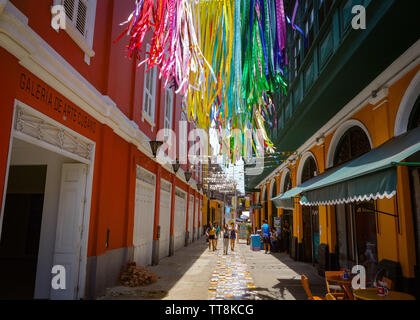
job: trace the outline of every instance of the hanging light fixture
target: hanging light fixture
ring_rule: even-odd
[[[153,140],[149,141],[149,142],[154,159],[155,157],[156,159],[156,156],[158,149],[162,146],[163,142],[161,141],[156,140]]]
[[[179,160],[177,157],[175,163],[172,163],[173,170],[175,174],[176,174],[179,169],[180,165]]]
[[[186,181],[189,182],[190,179],[192,175],[192,172],[188,171],[185,171],[184,173]]]

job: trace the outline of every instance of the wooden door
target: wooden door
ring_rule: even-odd
[[[81,241],[83,232],[88,232],[88,230],[83,230],[83,220],[86,188],[87,170],[88,166],[84,164],[63,164],[61,182],[58,212],[57,222],[56,237],[53,261],[54,266],[59,265],[64,267],[66,278],[66,284],[65,289],[57,289],[51,288],[50,298],[64,300],[73,299],[77,296],[79,279],[79,269],[81,257]]]

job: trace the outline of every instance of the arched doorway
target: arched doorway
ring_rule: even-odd
[[[292,242],[293,234],[293,211],[289,210],[283,209],[283,213],[281,217],[282,235],[282,250],[287,253],[291,253]],[[290,171],[286,171],[284,179],[282,189],[283,193],[288,191],[292,189],[292,181]],[[292,256],[295,256],[294,252]]]
[[[318,207],[311,207],[303,206],[302,209],[303,235],[303,260],[306,262],[311,262],[316,263],[318,260],[319,234],[319,220]],[[312,155],[305,160],[302,171],[301,176],[301,182],[303,183],[311,179],[316,176],[318,172],[316,162]]]
[[[376,271],[377,257],[376,217],[373,213],[375,208],[375,201],[365,201],[363,202],[348,204],[335,205],[336,221],[337,243],[336,249],[339,267],[351,269],[355,264],[363,264],[366,268],[368,278],[372,279]],[[364,130],[360,126],[355,126],[348,129],[341,137],[334,153],[334,158],[333,166],[335,167],[352,160],[370,151],[371,147],[369,138]]]

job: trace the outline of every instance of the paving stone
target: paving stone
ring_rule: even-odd
[[[245,260],[240,251],[231,251],[225,256],[222,251],[217,254],[217,263],[213,272],[208,291],[209,292],[208,297],[209,300],[217,299],[232,300],[249,300],[254,294],[249,290],[256,288],[250,274],[247,270],[247,266]],[[214,289],[215,285],[218,289],[216,291],[216,296],[214,293]]]

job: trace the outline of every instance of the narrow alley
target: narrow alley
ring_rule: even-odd
[[[0,300],[67,300],[80,301],[137,300],[136,304],[176,305],[169,300],[183,300],[182,304],[219,305],[248,304],[277,306],[277,300],[415,300],[420,297],[420,28],[412,23],[419,20],[420,0],[319,0],[0,0]],[[223,243],[236,243],[236,250],[223,254]],[[274,248],[272,253],[264,252],[263,246]]]

